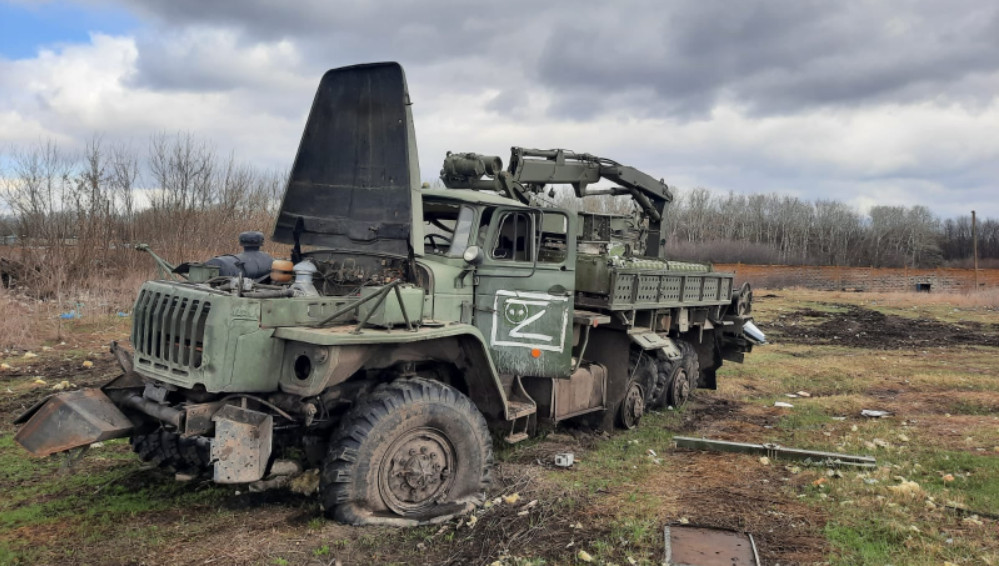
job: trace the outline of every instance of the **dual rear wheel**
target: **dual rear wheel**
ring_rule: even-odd
[[[618,409],[618,424],[624,428],[630,429],[635,427],[643,414],[648,410],[660,409],[670,406],[678,408],[684,405],[698,385],[698,378],[700,370],[697,352],[689,342],[677,340],[682,356],[675,360],[670,360],[660,351],[647,351],[636,349],[631,352],[629,363],[630,378],[626,388],[625,397]]]

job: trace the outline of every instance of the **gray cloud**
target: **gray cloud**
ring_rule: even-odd
[[[503,152],[512,145],[550,145],[603,154],[680,183],[740,191],[791,191],[806,197],[834,197],[849,201],[904,198],[935,205],[946,215],[989,200],[999,157],[999,4],[968,0],[944,3],[927,0],[874,1],[634,0],[598,3],[514,0],[472,6],[437,0],[363,3],[304,0],[290,4],[258,0],[78,0],[125,7],[143,24],[118,47],[82,44],[7,72],[0,59],[0,115],[0,139],[15,139],[17,129],[83,139],[98,124],[106,133],[193,130],[261,163],[282,167],[291,159],[318,78],[325,69],[362,62],[396,60],[405,65],[414,101],[424,177],[432,180],[445,150]],[[130,58],[117,75],[83,79],[102,86],[99,91],[60,75],[87,65],[99,74],[121,56]]]
[[[784,114],[807,108],[856,105],[887,100],[906,101],[947,97],[991,100],[992,92],[963,92],[961,79],[999,70],[999,6],[972,2],[941,3],[925,2],[888,3],[868,2],[706,2],[690,3],[652,3],[644,13],[628,13],[614,17],[610,8],[599,21],[584,18],[556,28],[546,42],[535,77],[562,97],[555,109],[564,115],[579,112],[584,97],[596,112],[608,109],[601,102],[607,94],[627,90],[647,92],[646,113],[677,116],[700,115],[710,111],[722,99],[759,114]]]
[[[476,82],[453,80],[451,88],[546,88],[554,98],[551,111],[558,116],[583,118],[616,109],[623,96],[637,115],[697,118],[723,100],[762,115],[783,114],[814,107],[859,105],[886,100],[902,101],[951,99],[977,105],[992,94],[964,84],[979,75],[999,72],[999,5],[966,0],[944,3],[929,0],[833,2],[810,0],[789,2],[712,0],[676,2],[641,0],[596,4],[554,0],[543,4],[522,0],[461,7],[446,1],[350,3],[305,0],[290,7],[265,0],[122,0],[130,9],[172,29],[214,25],[235,31],[243,44],[290,41],[301,49],[304,68],[314,69],[379,59],[402,60],[412,66],[455,63],[455,75],[473,73]],[[195,85],[199,88],[224,88],[240,79],[227,73],[183,73],[183,58],[172,57],[168,64],[151,54],[140,61],[139,76],[153,85]],[[458,69],[471,53],[478,55],[478,69]],[[502,77],[488,72],[492,66],[516,69]],[[497,111],[513,108],[497,102]]]

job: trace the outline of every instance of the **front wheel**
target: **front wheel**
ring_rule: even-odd
[[[212,467],[210,461],[210,441],[203,437],[182,438],[178,433],[161,429],[144,426],[132,434],[130,441],[132,448],[140,457],[144,461],[165,469],[198,477],[212,475]]]
[[[465,395],[448,385],[423,378],[399,379],[380,386],[359,401],[347,414],[332,439],[321,477],[320,492],[326,515],[341,522],[358,525],[368,524],[414,525],[440,522],[467,512],[483,502],[491,478],[492,452],[491,438],[483,416]]]

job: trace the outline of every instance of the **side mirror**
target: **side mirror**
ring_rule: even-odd
[[[464,261],[471,265],[476,266],[481,264],[483,260],[483,254],[481,248],[476,245],[470,245],[463,253],[463,257]]]

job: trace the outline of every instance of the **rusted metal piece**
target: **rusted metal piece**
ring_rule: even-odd
[[[185,414],[183,436],[187,437],[201,435],[208,435],[213,431],[214,427],[212,420],[212,416],[219,407],[219,403],[203,403],[199,404],[188,405],[185,409]]]
[[[55,395],[49,395],[36,402],[12,421],[16,425],[24,424],[43,406]]]
[[[706,450],[754,454],[763,454],[771,458],[783,457],[803,461],[810,461],[829,466],[850,466],[871,468],[876,466],[876,459],[872,457],[830,452],[808,450],[785,447],[773,443],[761,444],[754,444],[678,436],[674,436],[673,440],[677,447],[698,450]]]
[[[688,525],[667,525],[664,529],[665,552],[664,563],[671,566],[760,566],[758,553],[752,535],[737,531]]]
[[[578,368],[568,380],[554,380],[554,420],[563,420],[604,408],[606,404],[606,391],[607,371],[605,367],[599,364],[592,364],[588,363]]]
[[[133,359],[133,353],[126,348],[119,345],[118,341],[112,341],[109,350],[116,359],[124,373],[128,374],[134,372]]]
[[[129,435],[133,428],[132,423],[100,389],[85,389],[61,393],[50,398],[37,410],[15,436],[15,441],[36,456],[45,456],[102,441]]]
[[[149,400],[138,394],[128,396],[124,400],[124,404],[155,418],[165,422],[179,429],[182,427],[184,419],[184,413],[181,411],[168,406],[159,404]]]
[[[214,482],[219,483],[245,483],[254,482],[263,478],[272,448],[273,416],[264,413],[227,404],[211,418],[215,423],[215,436],[211,443],[211,458],[214,462]]]

